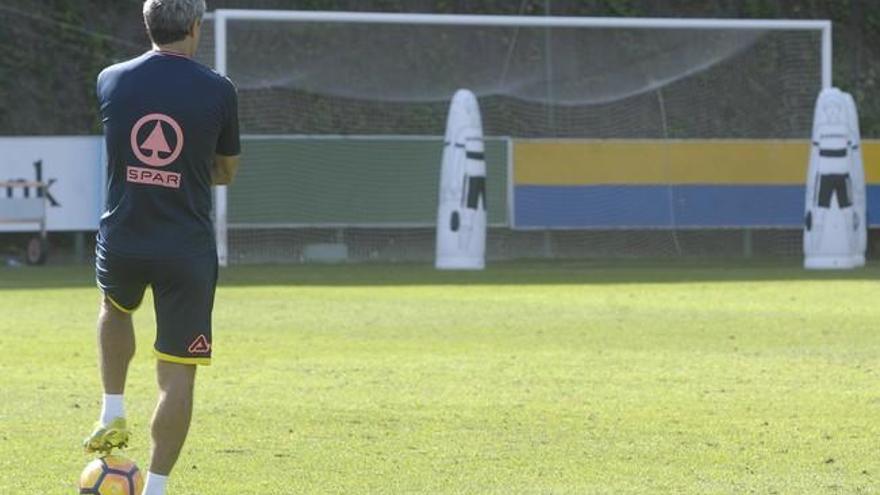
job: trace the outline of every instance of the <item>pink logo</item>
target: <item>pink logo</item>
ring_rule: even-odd
[[[181,174],[173,172],[166,172],[159,170],[129,166],[127,169],[127,181],[136,183],[160,186],[175,189],[179,189],[181,184]]]
[[[211,348],[211,345],[207,338],[204,334],[200,334],[190,345],[188,348],[188,352],[191,354],[202,354],[210,352]]]
[[[184,138],[181,126],[172,118],[166,115],[158,113],[151,113],[138,120],[132,129],[130,139],[132,149],[135,155],[142,163],[154,167],[164,167],[173,162],[179,155],[183,148]],[[170,147],[166,137],[165,130],[166,126],[171,128],[175,134],[174,149]],[[142,141],[139,139],[142,129],[150,123],[154,123],[153,127]]]

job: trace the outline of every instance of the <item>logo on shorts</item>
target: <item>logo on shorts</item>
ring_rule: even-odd
[[[136,158],[146,166],[159,168],[164,167],[175,161],[179,156],[183,148],[184,138],[181,126],[170,116],[159,113],[153,113],[144,116],[137,121],[131,130],[130,139],[131,148]],[[127,181],[132,182],[174,188],[180,188],[181,173],[167,172],[148,168],[128,166],[127,171]]]
[[[211,348],[211,345],[207,338],[204,334],[201,334],[192,342],[188,348],[188,352],[191,354],[204,354],[210,352]]]

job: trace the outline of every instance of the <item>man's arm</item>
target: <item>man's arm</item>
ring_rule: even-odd
[[[211,171],[213,185],[227,185],[232,183],[239,166],[241,149],[239,131],[237,91],[231,81],[225,77],[225,101],[222,126],[215,150],[214,161]]]
[[[214,165],[212,169],[212,185],[228,185],[232,183],[239,167],[240,159],[240,155],[228,156],[220,154],[215,154]]]

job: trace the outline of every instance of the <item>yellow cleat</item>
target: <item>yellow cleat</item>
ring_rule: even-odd
[[[107,455],[115,448],[123,448],[127,446],[130,435],[125,418],[120,417],[112,420],[109,424],[105,425],[97,424],[92,434],[83,441],[84,450],[88,453],[96,452]]]

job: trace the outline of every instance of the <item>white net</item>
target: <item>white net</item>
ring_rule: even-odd
[[[227,73],[239,88],[243,162],[238,180],[228,191],[229,262],[304,261],[321,258],[321,247],[342,247],[348,260],[432,260],[439,170],[448,101],[458,88],[470,88],[479,98],[487,140],[489,234],[488,259],[551,257],[779,254],[799,253],[803,176],[792,162],[809,137],[814,97],[821,88],[821,32],[817,30],[618,28],[439,25],[227,19]],[[213,35],[207,22],[200,57],[213,65]]]

